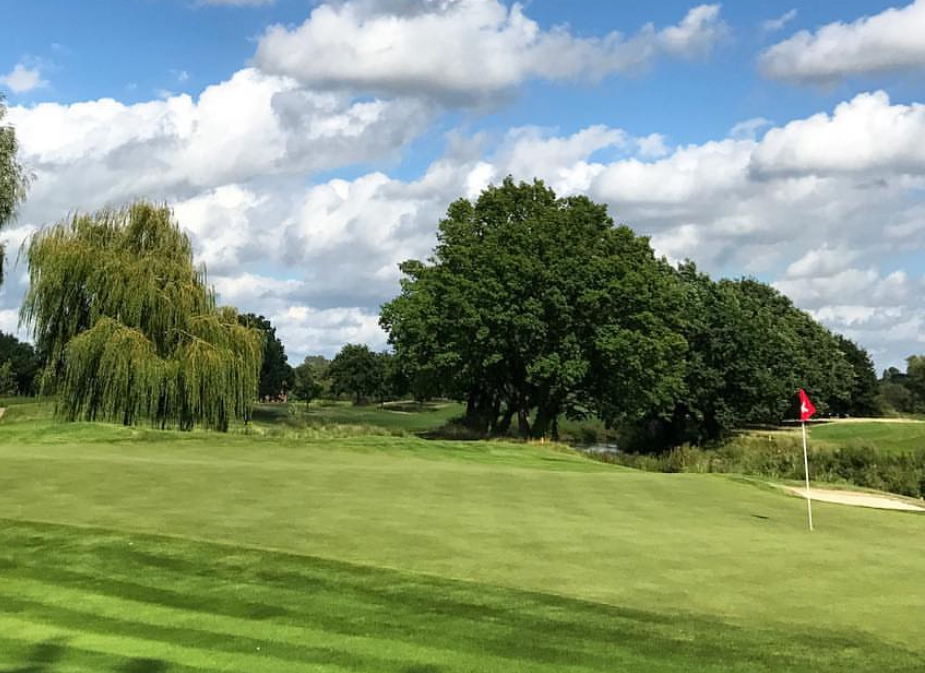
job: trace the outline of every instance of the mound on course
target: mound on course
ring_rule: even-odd
[[[812,439],[820,442],[843,444],[864,443],[888,451],[902,452],[925,451],[925,422],[916,420],[896,419],[846,419],[812,426],[810,431]]]
[[[719,475],[641,473],[593,462],[555,447],[499,443],[426,441],[412,437],[282,438],[163,432],[87,424],[58,425],[33,406],[13,406],[0,427],[0,672],[14,671],[275,671],[382,671],[400,673],[544,671],[748,671],[921,671],[925,655],[925,583],[919,581],[925,557],[925,516],[816,503],[816,533],[806,531],[803,502],[778,490]]]

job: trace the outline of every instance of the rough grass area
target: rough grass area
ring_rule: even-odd
[[[394,671],[405,673],[489,671],[917,671],[925,657],[925,585],[917,580],[925,557],[925,516],[816,504],[816,534],[806,532],[802,500],[721,475],[643,473],[598,463],[555,446],[489,442],[428,441],[412,437],[280,438],[128,429],[109,425],[57,424],[35,405],[19,405],[0,429],[0,671]]]
[[[356,434],[389,434],[396,435],[425,433],[435,431],[462,414],[464,406],[450,402],[437,402],[418,405],[412,402],[404,403],[387,403],[383,405],[354,405],[348,402],[315,401],[310,404],[295,402],[287,404],[259,404],[254,415],[254,425],[258,431],[268,434],[289,433],[295,435],[321,429],[329,433],[337,431],[343,433],[352,431]]]
[[[921,444],[925,433],[925,423],[883,420],[873,421],[842,421],[813,425],[809,432],[810,473],[812,481],[847,487],[884,491],[921,500],[925,495],[925,447]],[[686,445],[658,454],[602,453],[595,454],[598,459],[646,471],[741,474],[755,476],[777,481],[802,481],[804,477],[803,449],[801,432],[798,428],[751,430],[738,433],[719,445],[702,447]]]

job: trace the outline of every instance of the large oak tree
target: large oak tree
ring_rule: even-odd
[[[559,198],[540,182],[516,184],[510,178],[485,190],[473,203],[464,199],[454,202],[439,225],[437,245],[430,260],[404,262],[401,294],[382,308],[381,321],[416,397],[443,393],[467,403],[466,423],[481,432],[508,433],[515,418],[521,436],[556,435],[558,417],[595,415],[621,429],[625,447],[654,449],[687,441],[707,442],[746,424],[778,422],[792,413],[796,390],[806,387],[824,413],[870,413],[871,362],[863,350],[835,336],[771,286],[753,279],[714,281],[687,262],[676,268],[655,256],[647,239],[613,223],[605,207],[582,197]]]
[[[384,306],[380,320],[413,385],[426,384],[467,402],[466,422],[480,431],[506,433],[515,419],[521,436],[556,435],[558,415],[594,413],[613,423],[640,418],[654,410],[669,408],[682,389],[686,343],[674,324],[684,298],[673,270],[654,256],[647,240],[625,227],[615,227],[605,208],[582,196],[559,198],[541,182],[516,184],[510,177],[500,185],[489,187],[473,202],[463,199],[454,202],[439,225],[437,246],[429,262],[410,261],[403,264],[402,294]]]

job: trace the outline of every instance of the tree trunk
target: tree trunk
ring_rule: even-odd
[[[506,435],[509,433],[514,414],[515,414],[515,408],[509,405],[505,410],[504,414],[498,424],[496,430],[496,434],[500,436]]]
[[[490,415],[491,411],[490,403],[480,391],[471,391],[467,403],[467,409],[465,421],[465,425],[471,429],[481,434],[488,434],[492,420]]]
[[[530,438],[531,427],[529,421],[529,410],[521,408],[518,411],[518,418],[519,436],[524,439]]]
[[[558,440],[558,417],[560,413],[560,406],[558,402],[552,401],[538,408],[536,417],[533,428],[533,436],[536,438],[543,438],[550,432],[553,440]]]

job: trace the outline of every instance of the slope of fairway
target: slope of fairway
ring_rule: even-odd
[[[61,657],[59,670],[222,670],[491,671],[544,670],[711,671],[914,671],[925,656],[925,583],[919,582],[925,556],[925,516],[817,504],[815,534],[807,533],[801,500],[720,476],[651,474],[616,469],[549,448],[511,444],[438,442],[392,437],[288,441],[33,422],[13,409],[0,431],[0,669],[27,665],[30,657]],[[131,658],[167,662],[144,668]]]
[[[914,421],[892,421],[882,420],[867,422],[860,420],[849,422],[834,422],[813,426],[810,431],[812,438],[824,442],[843,445],[858,444],[865,444],[889,451],[925,451],[925,423]]]

